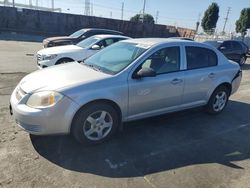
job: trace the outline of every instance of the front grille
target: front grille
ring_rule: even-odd
[[[27,93],[24,91],[19,87],[16,91],[16,97],[19,102]]]
[[[42,55],[38,54],[37,55],[37,61],[41,61],[42,59]]]

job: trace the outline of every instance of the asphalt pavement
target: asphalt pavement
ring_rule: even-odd
[[[94,188],[105,187],[110,188],[114,187],[135,188],[157,187],[167,188],[171,187],[196,188],[250,188],[250,182],[250,64],[249,60],[243,67],[243,79],[239,91],[231,97],[227,107],[222,114],[215,116],[208,115],[200,108],[170,114],[125,124],[124,131],[118,134],[110,141],[97,146],[85,147],[79,144],[70,136],[31,136],[18,127],[9,113],[8,105],[11,92],[23,76],[37,69],[34,54],[43,47],[40,42],[29,42],[5,40],[0,40],[0,163],[0,187],[73,187]]]

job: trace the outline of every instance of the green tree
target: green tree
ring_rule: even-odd
[[[131,20],[129,21],[136,22],[142,22],[143,20],[144,23],[153,24],[155,23],[153,16],[149,14],[144,14],[144,16],[141,15],[143,14],[137,14],[129,19]]]
[[[219,7],[217,3],[212,3],[205,12],[202,21],[201,25],[204,31],[208,34],[213,34],[215,30],[216,26],[219,16]]]
[[[248,28],[249,30],[250,28],[250,8],[244,8],[241,12],[240,18],[236,21],[236,31],[237,33],[241,33],[243,39],[243,41],[246,34]]]

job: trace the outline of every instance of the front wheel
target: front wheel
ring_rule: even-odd
[[[63,64],[71,62],[75,61],[74,60],[69,58],[63,58],[59,60],[58,60],[55,65]]]
[[[84,144],[96,144],[101,143],[109,139],[116,131],[119,124],[119,117],[115,109],[111,106],[107,104],[103,103],[95,103],[87,106],[80,110],[76,115],[72,124],[72,132],[77,141]]]
[[[218,114],[223,111],[227,104],[229,97],[229,92],[228,88],[224,86],[220,86],[215,90],[210,98],[208,103],[206,107],[207,112],[211,114]]]
[[[246,56],[243,55],[240,59],[239,62],[240,67],[241,66],[245,64],[246,60]]]

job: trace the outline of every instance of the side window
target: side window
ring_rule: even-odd
[[[170,47],[159,50],[150,56],[150,57],[146,59],[142,65],[142,67],[144,67],[151,68],[155,70],[156,74],[160,74],[173,72],[181,70],[180,69],[180,48],[178,47]]]
[[[84,36],[89,37],[93,35],[91,31],[86,31],[84,34]]]
[[[211,50],[209,49],[198,47],[186,47],[186,51],[187,67],[188,70],[192,69],[196,69],[201,68],[215,66],[217,65],[217,54]]]
[[[101,49],[106,47],[106,41],[104,40],[102,40],[98,42],[97,45],[100,46]]]
[[[114,43],[114,39],[110,38],[111,39],[106,39],[102,40],[96,44],[98,45],[102,48],[104,48]]]
[[[114,42],[118,42],[123,40],[127,40],[124,38],[113,38]]]
[[[224,42],[221,46],[221,47],[225,47],[226,49],[230,49],[231,47],[231,42],[228,41]]]
[[[233,49],[240,50],[242,49],[242,47],[240,43],[236,42],[232,42]]]
[[[105,47],[110,45],[114,43],[114,39],[110,38],[111,39],[107,39],[105,40],[106,46]]]

